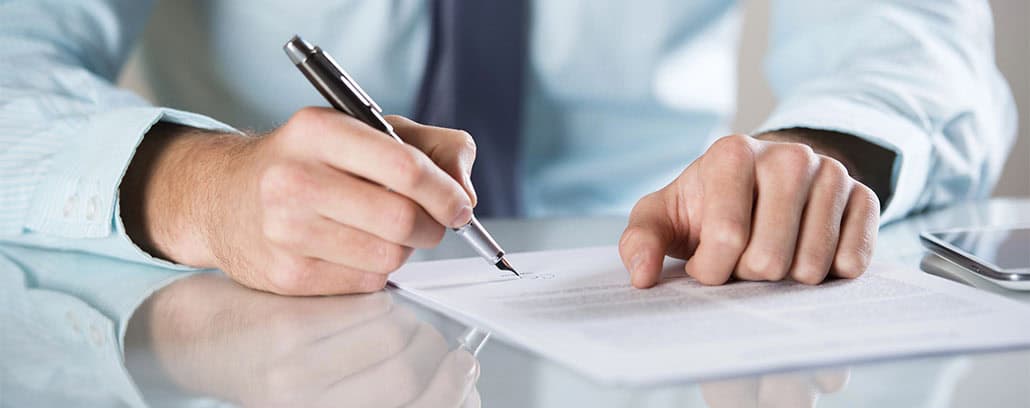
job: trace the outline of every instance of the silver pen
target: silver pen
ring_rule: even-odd
[[[404,143],[391,126],[382,116],[382,110],[330,55],[296,35],[282,47],[290,59],[312,84],[330,103],[336,109],[360,120],[366,124],[383,132],[399,142]],[[519,274],[504,257],[504,251],[474,216],[466,225],[452,230],[460,236],[483,258],[501,270],[509,271],[519,277]]]
[[[491,333],[487,331],[474,327],[468,327],[459,338],[457,338],[459,348],[461,348],[467,351],[473,356],[477,356],[480,351],[490,337]]]

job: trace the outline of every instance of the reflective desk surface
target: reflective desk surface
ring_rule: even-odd
[[[288,298],[244,289],[216,273],[197,273],[164,286],[135,311],[126,331],[124,356],[118,352],[81,355],[48,334],[65,323],[62,316],[21,318],[33,311],[16,308],[17,299],[43,296],[33,285],[61,288],[62,271],[50,272],[44,278],[27,273],[22,286],[0,279],[0,379],[0,406],[130,406],[146,404],[158,406],[449,406],[528,407],[532,406],[651,407],[756,407],[855,406],[958,407],[1030,406],[1030,349],[881,361],[671,385],[625,388],[600,384],[498,338],[487,341],[475,357],[457,347],[457,338],[468,329],[459,323],[402,299],[392,290],[369,295],[304,298]],[[928,254],[919,246],[918,235],[921,230],[960,226],[1030,224],[1030,199],[1000,199],[960,205],[920,215],[882,229],[875,258],[911,266],[912,273],[932,273],[1030,304],[1030,293],[1006,292]],[[616,244],[625,222],[624,217],[485,222],[498,240],[511,252]],[[130,291],[134,281],[169,275],[167,271],[83,255],[0,246],[0,254],[16,265],[73,265],[66,274],[100,274]],[[471,256],[468,249],[449,236],[439,248],[415,254],[416,260]],[[102,344],[103,336],[71,323],[72,329]],[[12,276],[0,264],[0,278]],[[60,295],[76,297],[76,289]]]

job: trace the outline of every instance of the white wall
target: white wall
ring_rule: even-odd
[[[997,63],[1011,86],[1019,111],[1020,128],[1016,143],[1011,152],[1000,180],[994,191],[994,196],[1030,196],[1030,29],[1027,24],[1030,19],[1030,0],[991,0],[995,21]],[[733,126],[734,131],[747,132],[758,126],[773,105],[774,100],[764,78],[761,64],[766,44],[765,35],[767,31],[769,0],[749,0],[745,13],[740,64],[739,111]]]

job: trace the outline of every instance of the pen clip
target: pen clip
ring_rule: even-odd
[[[382,113],[382,110],[372,99],[349,75],[339,64],[333,57],[319,49],[320,54],[324,57],[339,74],[342,81],[350,90],[355,95],[359,98],[364,105],[373,109],[377,112]]]

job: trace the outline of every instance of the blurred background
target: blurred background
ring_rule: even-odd
[[[994,196],[1030,196],[1030,28],[1027,23],[1030,19],[1030,0],[991,0],[995,24],[997,63],[1012,89],[1019,112],[1019,127],[1017,141],[1013,147],[1000,180],[994,191]],[[774,99],[763,75],[762,58],[765,53],[768,26],[769,0],[745,0],[744,22],[739,63],[738,114],[731,128],[737,132],[749,132],[760,124],[773,107]],[[136,91],[151,100],[150,93],[140,77],[138,66],[138,53],[135,53],[122,75],[121,84]]]
[[[1019,113],[1019,127],[1017,140],[1010,154],[1003,173],[994,191],[993,196],[1030,196],[1030,25],[1030,0],[991,0],[995,24],[996,59],[1000,69],[1010,85]],[[738,115],[732,127],[735,131],[744,132],[750,131],[760,124],[773,107],[774,99],[765,81],[761,64],[765,49],[765,37],[768,27],[769,0],[747,0],[741,46],[739,96]]]

